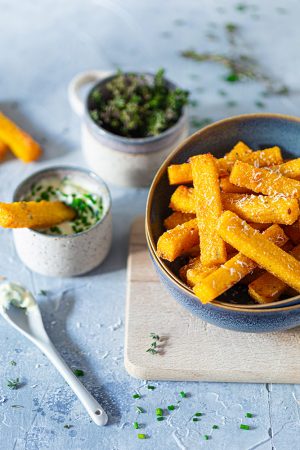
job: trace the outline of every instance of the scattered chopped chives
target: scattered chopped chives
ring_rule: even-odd
[[[195,422],[199,421],[199,419],[194,417],[193,419],[192,417],[192,421]]]
[[[240,429],[246,430],[250,430],[250,426],[245,424],[241,424],[240,427]]]
[[[155,386],[149,385],[147,385],[148,390],[155,390]]]
[[[160,408],[156,408],[156,416],[163,416],[163,410]]]
[[[181,390],[180,395],[182,398],[186,398],[186,394],[183,390],[182,392]]]
[[[175,406],[174,405],[170,405],[167,407],[169,411],[173,411],[175,408]]]
[[[203,435],[203,439],[205,440],[209,440],[209,436],[207,435]]]
[[[146,411],[144,409],[138,406],[136,408],[136,412],[139,413],[143,413]]]
[[[11,360],[10,363],[10,365],[15,366],[18,364],[13,360]]]
[[[164,417],[162,416],[158,416],[157,419],[157,421],[163,421],[164,419]]]
[[[253,416],[253,414],[251,413],[246,413],[245,416],[247,418],[252,418]]]
[[[214,425],[213,424],[212,429],[218,429],[220,427],[218,425]]]
[[[79,369],[73,369],[73,373],[78,377],[83,377],[85,374],[83,370]]]
[[[194,415],[194,416],[199,417],[203,415],[204,414],[200,412],[196,412]]]
[[[132,397],[135,399],[140,399],[141,397],[142,396],[138,394],[134,394]]]
[[[133,425],[134,429],[139,429],[139,425],[138,422],[134,422]]]
[[[146,439],[146,435],[144,434],[138,434],[137,437],[138,435],[138,439]]]

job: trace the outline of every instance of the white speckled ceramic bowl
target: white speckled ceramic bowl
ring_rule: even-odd
[[[111,197],[108,189],[104,182],[96,175],[88,170],[69,166],[58,166],[39,171],[24,180],[16,189],[13,196],[13,201],[20,201],[23,195],[28,192],[32,184],[46,177],[57,176],[75,176],[78,182],[82,181],[85,185],[90,186],[94,193],[101,195],[103,202],[103,216],[96,224],[89,229],[78,234],[57,236],[44,234],[38,231],[26,228],[14,229],[13,231],[15,246],[18,254],[23,263],[33,271],[47,276],[68,277],[82,274],[92,270],[96,267],[104,260],[108,253],[111,245],[112,233]]]
[[[174,125],[157,136],[142,138],[128,138],[111,133],[94,122],[90,116],[89,109],[90,95],[95,86],[102,86],[116,76],[103,71],[89,71],[77,75],[71,82],[68,89],[70,105],[82,120],[81,129],[82,150],[89,166],[106,181],[120,186],[141,187],[150,185],[157,170],[164,160],[170,153],[188,134],[188,120],[186,107],[179,119]],[[85,98],[81,100],[81,90],[88,85],[92,85]],[[166,80],[170,88],[176,88],[174,84]],[[144,74],[152,81],[154,75]]]

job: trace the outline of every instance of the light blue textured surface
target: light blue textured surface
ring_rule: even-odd
[[[111,450],[163,449],[264,450],[299,450],[300,424],[299,418],[300,386],[191,383],[151,383],[158,387],[154,392],[146,390],[143,382],[131,379],[123,368],[124,307],[126,282],[126,263],[129,228],[133,218],[144,211],[146,191],[113,188],[114,242],[111,253],[102,267],[87,276],[64,280],[48,279],[29,272],[16,257],[10,231],[0,230],[0,273],[25,284],[36,294],[42,289],[49,291],[47,297],[38,296],[49,335],[71,366],[83,369],[87,373],[82,382],[100,399],[110,416],[109,426],[99,429],[93,424],[71,391],[41,353],[2,321],[0,325],[0,450],[88,449]],[[257,111],[255,103],[264,87],[256,83],[231,85],[219,80],[225,72],[222,68],[207,64],[202,66],[178,57],[179,50],[194,47],[201,50],[225,52],[224,23],[237,22],[241,27],[238,43],[242,50],[251,53],[261,61],[263,68],[292,88],[291,96],[263,100],[268,111],[297,114],[299,110],[299,4],[296,0],[251,2],[245,11],[236,11],[235,1],[188,0],[160,1],[74,0],[60,1],[0,0],[0,107],[44,144],[45,154],[39,163],[26,166],[12,158],[0,167],[0,200],[9,200],[18,181],[38,168],[58,163],[83,164],[79,149],[79,121],[69,109],[66,92],[69,79],[79,71],[92,68],[109,69],[117,68],[154,70],[161,66],[166,67],[169,77],[192,91],[199,104],[193,114],[200,118],[210,117],[216,119],[237,113]],[[137,417],[132,395],[137,388],[145,396],[138,402],[147,411],[137,419],[146,425],[143,430],[150,438],[144,441],[138,441],[132,423]],[[156,423],[154,409],[177,401],[180,389],[191,394],[167,420]],[[16,391],[6,388],[6,378],[20,377],[25,386]],[[200,422],[192,423],[190,418],[198,409],[206,414]],[[221,427],[212,433],[212,439],[204,441],[201,435],[210,433],[214,422]],[[251,431],[239,430],[240,421],[254,425]],[[246,410],[255,413],[254,419],[242,419]],[[218,89],[227,90],[228,97],[219,96]],[[238,102],[236,106],[226,106],[227,99]],[[17,366],[10,366],[10,360],[16,360]],[[25,408],[11,408],[18,404]],[[65,430],[65,424],[74,426]]]

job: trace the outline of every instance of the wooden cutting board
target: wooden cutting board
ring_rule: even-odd
[[[189,313],[175,301],[160,282],[156,274],[148,253],[144,232],[144,218],[138,218],[132,225],[128,262],[128,275],[125,342],[125,366],[129,374],[137,378],[149,380],[192,380],[226,382],[300,383],[300,327],[286,332],[263,334],[239,333],[218,328],[202,321]],[[146,352],[152,341],[148,335],[153,332],[163,337],[162,354],[153,355]]]

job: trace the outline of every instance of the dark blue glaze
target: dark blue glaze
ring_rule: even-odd
[[[249,115],[239,116],[218,122],[199,131],[184,141],[170,156],[161,167],[156,176],[150,189],[147,206],[147,221],[149,234],[148,238],[155,248],[159,236],[164,232],[163,219],[169,215],[171,211],[168,206],[170,197],[175,188],[169,185],[167,175],[167,165],[186,162],[193,155],[210,152],[217,157],[221,157],[233,147],[240,139],[254,149],[260,149],[278,145],[281,149],[285,158],[300,157],[300,119],[281,115],[265,114],[253,114]],[[283,330],[295,327],[300,324],[300,303],[297,307],[300,297],[287,300],[285,304],[277,303],[273,310],[267,304],[265,309],[261,308],[256,311],[223,306],[217,303],[203,305],[193,294],[176,283],[167,273],[170,268],[176,275],[177,265],[164,261],[160,264],[154,260],[159,276],[175,299],[193,314],[214,325],[238,331],[253,332],[266,332]],[[247,294],[240,293],[241,302],[247,300]],[[224,300],[222,295],[219,300]],[[292,307],[283,309],[288,306]]]

